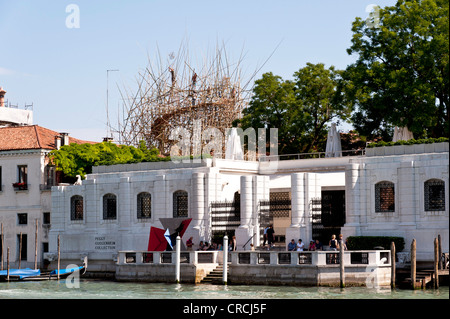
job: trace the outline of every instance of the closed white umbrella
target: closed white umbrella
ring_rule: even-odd
[[[240,136],[237,133],[237,129],[235,128],[231,128],[231,131],[227,141],[225,153],[225,159],[243,160],[244,158],[241,142]]]
[[[340,135],[337,131],[335,123],[332,123],[330,129],[328,133],[326,148],[326,152],[325,156],[328,157],[338,157],[342,156],[341,151],[342,151]]]

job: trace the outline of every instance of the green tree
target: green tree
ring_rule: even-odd
[[[350,109],[343,104],[342,92],[338,88],[341,71],[336,71],[332,65],[328,70],[322,63],[316,64],[308,63],[305,67],[294,73],[293,80],[284,80],[270,72],[263,74],[261,79],[256,80],[249,106],[243,112],[243,118],[238,121],[242,129],[252,128],[256,129],[261,128],[278,128],[279,154],[287,154],[304,153],[312,151],[324,151],[327,133],[327,124],[334,120],[348,118]]]
[[[419,0],[409,1],[399,0],[395,6],[379,8],[379,22],[357,18],[352,25],[353,36],[351,47],[347,50],[350,55],[355,54],[357,58],[356,62],[348,66],[343,76],[346,81],[345,92],[347,99],[356,107],[351,120],[354,126],[360,134],[370,137],[377,135],[383,136],[386,141],[392,138],[393,126],[408,127],[416,138],[448,136],[449,130],[449,6],[448,0]]]

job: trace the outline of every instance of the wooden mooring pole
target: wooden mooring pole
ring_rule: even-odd
[[[438,238],[435,238],[434,243],[434,287],[435,289],[439,288],[439,271],[438,267],[439,263],[439,245]]]
[[[345,288],[345,279],[344,260],[344,245],[342,241],[340,244],[339,260],[340,264],[340,286],[341,288]]]
[[[1,270],[3,270],[4,264],[4,240],[3,227],[3,223],[1,223]]]
[[[37,244],[38,246],[37,240],[38,224],[39,222],[37,218],[36,221],[36,229],[34,235],[34,269],[37,269]]]
[[[10,253],[10,249],[11,248],[7,247],[7,281],[9,281],[10,264],[9,259]]]
[[[390,251],[391,249],[391,289],[393,289],[395,288],[396,278],[396,260],[395,243],[393,242],[391,242]]]
[[[439,259],[439,269],[443,269],[442,251],[442,245],[441,236],[442,235],[438,234],[438,241],[439,249],[438,253]]]
[[[22,249],[22,232],[20,232],[19,245],[19,264],[18,269],[21,269]]]
[[[416,241],[414,238],[411,244],[411,281],[412,289],[415,289],[416,279]]]
[[[57,255],[58,253],[57,260],[58,258],[57,263],[57,280],[61,279],[60,278],[60,235],[58,235],[57,244]]]

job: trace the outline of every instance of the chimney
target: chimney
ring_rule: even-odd
[[[55,135],[55,146],[57,150],[59,150],[61,146],[61,136],[57,135],[56,137]]]
[[[69,133],[60,133],[61,137],[62,137],[61,142],[61,146],[68,145],[69,145]]]
[[[7,91],[2,88],[4,87],[0,87],[0,107],[4,107],[4,96],[6,92]]]

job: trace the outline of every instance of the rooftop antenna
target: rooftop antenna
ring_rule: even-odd
[[[109,72],[111,72],[120,71],[117,69],[110,69],[108,70],[107,71],[107,83],[106,105],[107,123],[107,127],[106,136],[109,137],[110,133],[110,129],[109,110]],[[111,132],[111,136],[112,138],[112,134]]]

